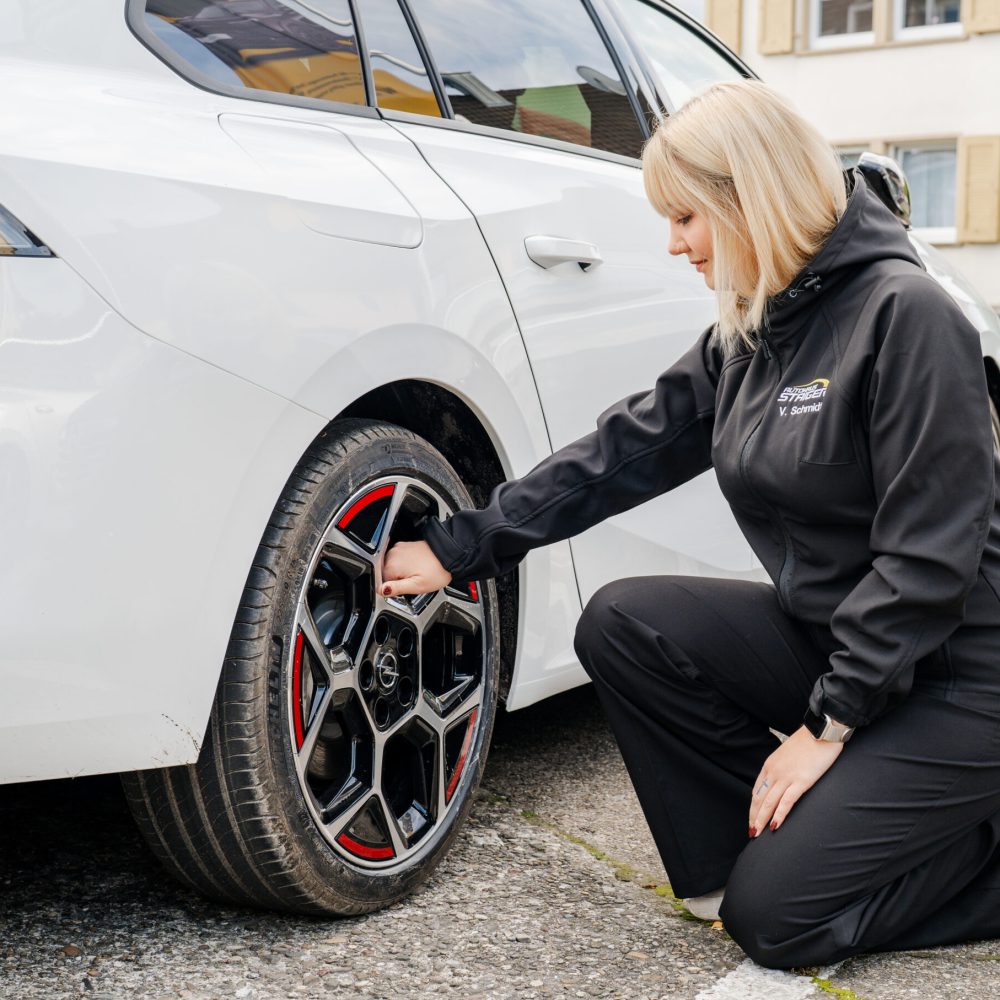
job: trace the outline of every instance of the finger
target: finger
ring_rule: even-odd
[[[749,806],[748,822],[752,826],[755,815],[759,808],[765,794],[772,787],[773,783],[763,769],[751,787],[752,788]]]
[[[759,836],[770,820],[788,785],[788,781],[780,781],[768,790],[751,823],[751,827],[754,831],[753,836]]]
[[[393,580],[391,583],[383,581],[381,592],[383,596],[393,596],[403,594],[412,594],[424,592],[425,588],[422,587],[422,578],[418,576],[410,576]]]
[[[770,824],[771,831],[774,831],[780,827],[791,810],[803,793],[803,789],[794,785],[790,785],[776,808]]]

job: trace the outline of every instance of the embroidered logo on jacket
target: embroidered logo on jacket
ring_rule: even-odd
[[[778,397],[779,411],[780,416],[817,412],[822,408],[822,401],[826,394],[830,379],[819,377],[805,384],[784,387]]]

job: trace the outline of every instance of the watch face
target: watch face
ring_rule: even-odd
[[[822,734],[826,726],[826,719],[816,714],[810,708],[806,713],[803,719],[803,724],[816,739],[822,738]]]
[[[806,713],[803,719],[803,724],[816,739],[831,742],[846,742],[854,732],[853,728],[834,723],[828,716],[819,716],[810,709]]]

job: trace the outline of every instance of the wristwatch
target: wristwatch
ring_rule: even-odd
[[[802,723],[816,739],[831,742],[846,742],[854,732],[855,727],[850,727],[834,721],[829,715],[819,715],[810,708],[806,712]]]

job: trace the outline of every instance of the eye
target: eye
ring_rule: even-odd
[[[676,220],[678,225],[687,225],[691,218],[690,214]]]

